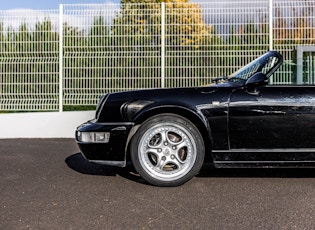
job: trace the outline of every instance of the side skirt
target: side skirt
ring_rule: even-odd
[[[315,167],[315,149],[236,149],[230,150],[214,150],[213,152],[214,166],[220,168],[242,168],[263,167],[267,168],[278,167]]]

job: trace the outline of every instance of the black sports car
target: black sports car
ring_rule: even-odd
[[[124,167],[130,158],[136,170],[146,181],[154,185],[163,186],[177,186],[186,182],[198,173],[204,162],[211,162],[216,167],[306,167],[315,165],[315,90],[314,86],[292,85],[288,86],[268,85],[268,80],[277,69],[282,65],[283,59],[279,52],[271,51],[258,58],[230,76],[215,79],[216,84],[201,87],[189,88],[162,89],[142,90],[107,94],[102,96],[96,110],[96,118],[78,127],[76,133],[76,140],[85,158],[93,162]]]

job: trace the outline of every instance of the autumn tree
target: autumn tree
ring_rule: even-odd
[[[120,34],[131,35],[135,37],[142,35],[152,35],[151,39],[143,40],[147,43],[160,44],[161,32],[161,4],[156,3],[166,2],[166,10],[165,31],[167,43],[170,47],[183,46],[194,46],[197,48],[205,43],[205,39],[212,35],[212,26],[205,24],[202,18],[202,14],[200,6],[194,3],[189,3],[188,0],[141,0],[143,1],[135,0],[121,0],[121,15],[115,19],[115,27],[114,32],[119,31]]]
[[[182,79],[196,78],[195,85],[204,83],[200,77],[205,77],[205,68],[201,69],[198,65],[204,67],[209,64],[209,60],[205,55],[209,42],[213,41],[214,33],[213,27],[204,23],[202,16],[202,11],[199,5],[194,3],[189,3],[188,0],[145,0],[141,1],[137,0],[122,0],[121,10],[119,15],[114,19],[113,35],[123,35],[114,42],[116,47],[122,50],[130,52],[138,53],[140,57],[136,60],[130,58],[121,60],[127,62],[122,65],[133,62],[134,66],[144,66],[149,65],[151,69],[151,73],[144,74],[159,77],[161,72],[161,61],[162,29],[164,28],[165,59],[166,67],[166,77],[168,80],[165,86],[170,87],[176,84],[178,86],[186,86],[192,80],[184,82]],[[165,2],[165,23],[162,28],[161,7],[161,2]],[[130,74],[136,76],[141,76],[141,73],[133,73]]]
[[[288,77],[292,83],[296,82],[297,78],[297,46],[304,45],[315,45],[315,23],[313,19],[315,14],[315,5],[313,1],[306,0],[298,7],[293,7],[290,12],[290,17],[288,17],[288,13],[280,7],[276,6],[275,8],[274,27],[273,31],[274,35],[274,48],[282,51],[282,55],[284,56],[285,60],[291,60],[291,65],[282,65],[281,69],[282,68],[286,68],[284,71],[288,73],[290,70],[290,74]],[[309,79],[307,65],[303,65],[303,78],[306,83]],[[308,54],[304,53],[304,60]],[[314,58],[314,54],[312,54]]]
[[[315,14],[315,4],[310,1],[305,1],[305,5],[298,8],[292,8],[292,13],[291,11],[292,17],[288,18],[281,8],[276,8],[275,12],[274,31],[274,35],[275,45],[289,45],[287,44],[296,45],[301,44],[305,45],[310,44],[315,44],[315,23],[313,17]]]

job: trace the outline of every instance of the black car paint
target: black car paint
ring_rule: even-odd
[[[313,165],[315,161],[315,143],[313,139],[315,132],[315,94],[314,86],[260,86],[248,88],[244,83],[227,81],[226,82],[209,86],[192,88],[160,89],[132,91],[110,94],[103,99],[96,119],[78,127],[77,131],[109,131],[111,135],[111,144],[78,143],[80,148],[86,158],[96,162],[124,166],[126,162],[127,147],[131,138],[141,123],[151,116],[162,113],[172,113],[187,117],[194,122],[203,135],[206,146],[206,153],[217,167],[284,166],[294,165],[307,166]],[[126,115],[126,104],[131,103],[138,100],[145,100],[151,102],[131,117]],[[278,68],[281,62],[267,73],[268,78]],[[270,55],[279,55],[271,50]]]
[[[288,148],[292,149],[305,148],[310,148],[314,147],[315,125],[315,92],[313,87],[297,86],[286,87],[280,86],[267,86],[259,89],[261,96],[251,96],[242,90],[236,90],[232,95],[229,108],[230,140],[230,148],[233,149],[283,149]]]
[[[239,162],[248,163],[255,162],[264,162],[268,165],[275,164],[283,164],[295,162],[295,165],[299,164],[304,165],[312,165],[315,160],[315,143],[314,139],[315,133],[315,91],[313,86],[268,86],[259,88],[260,96],[251,96],[242,89],[238,89],[232,94],[229,107],[229,124],[230,150],[228,154],[224,152],[216,155],[215,159],[220,163]]]
[[[88,122],[81,125],[78,129],[81,132],[96,131],[103,132],[107,132],[107,131],[111,133],[111,143],[99,143],[95,144],[87,143],[79,143],[79,146],[82,153],[84,153],[84,157],[90,161],[97,162],[95,163],[100,163],[121,166],[125,166],[125,144],[127,141],[128,135],[130,131],[134,124],[132,123],[121,123],[117,126],[118,123],[106,123],[106,125],[95,120],[92,120]]]

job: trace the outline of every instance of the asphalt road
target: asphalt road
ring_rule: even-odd
[[[125,169],[102,166],[86,162],[81,156],[74,140],[68,139],[19,139],[15,140],[0,140],[0,229],[4,230],[25,229],[221,229],[315,229],[315,169],[219,169],[215,170],[208,167],[204,167],[201,174],[183,186],[172,188],[159,188],[148,185],[132,171],[132,166]]]

